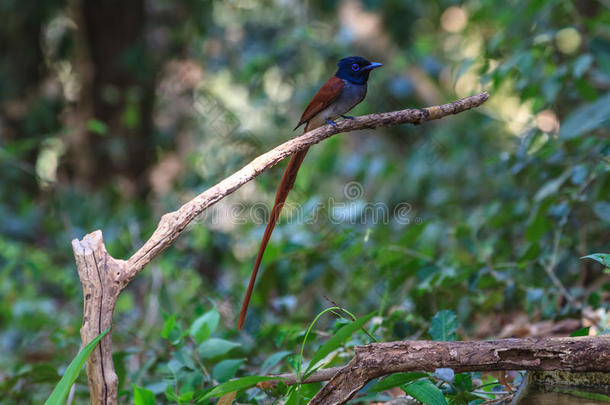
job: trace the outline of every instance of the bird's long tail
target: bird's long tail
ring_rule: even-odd
[[[274,205],[271,212],[270,217],[261,242],[251,277],[241,309],[238,321],[238,330],[241,330],[244,324],[247,311],[253,290],[257,274],[266,248],[285,202],[290,191],[293,187],[297,176],[298,171],[308,151],[308,149],[298,152],[292,156],[284,173],[277,191]]]

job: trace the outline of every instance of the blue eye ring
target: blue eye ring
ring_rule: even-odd
[[[358,71],[360,68],[360,67],[357,63],[353,63],[351,67],[354,72]]]

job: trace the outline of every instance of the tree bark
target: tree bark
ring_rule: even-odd
[[[285,143],[258,157],[238,171],[185,204],[176,211],[163,215],[157,228],[151,236],[137,252],[126,261],[114,259],[106,252],[101,231],[96,231],[87,235],[81,240],[72,241],[79,276],[83,287],[84,305],[84,312],[81,336],[83,346],[112,324],[112,317],[116,301],[123,288],[154,258],[171,245],[194,219],[206,209],[285,158],[312,145],[339,133],[368,128],[387,127],[407,123],[418,124],[465,111],[483,104],[489,97],[487,91],[479,94],[447,104],[419,109],[408,109],[378,114],[372,114],[338,122],[335,126],[327,125],[306,133]],[[87,361],[87,372],[91,395],[91,403],[96,404],[112,405],[117,404],[118,379],[113,366],[112,357],[111,336],[109,332]]]
[[[113,313],[116,301],[122,288],[117,279],[121,272],[124,262],[112,258],[107,252],[103,241],[102,234],[99,230],[85,236],[81,241],[73,240],[72,244],[84,298],[83,321],[81,329],[81,339],[84,346],[96,337],[103,331],[112,326]],[[91,404],[117,404],[118,378],[114,370],[112,355],[112,344],[111,331],[103,337],[86,362],[86,368],[90,390]]]
[[[506,370],[536,370],[540,371],[563,370],[574,372],[610,371],[610,337],[596,337],[566,338],[537,338],[509,339],[490,341],[443,342],[427,341],[411,341],[384,343],[377,343],[355,348],[356,355],[349,363],[333,376],[327,384],[311,400],[310,405],[335,405],[344,404],[353,397],[372,379],[397,372],[418,371],[433,371],[438,368],[451,368],[456,372]]]

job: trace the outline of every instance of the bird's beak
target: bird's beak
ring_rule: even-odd
[[[364,66],[364,70],[370,70],[383,66],[383,64],[382,63],[372,62],[370,64],[365,67]]]

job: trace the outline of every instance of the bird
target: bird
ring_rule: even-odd
[[[294,130],[305,124],[304,133],[327,124],[336,127],[335,119],[339,117],[346,119],[353,119],[353,117],[344,115],[362,101],[366,97],[368,80],[371,71],[384,65],[382,63],[372,62],[360,56],[351,56],[339,60],[336,73],[321,87],[307,106]],[[248,307],[253,290],[257,274],[266,248],[287,197],[296,180],[297,174],[309,148],[307,148],[292,155],[284,173],[277,191],[274,204],[257,255],[250,280],[238,319],[238,330],[242,329],[244,325]]]

